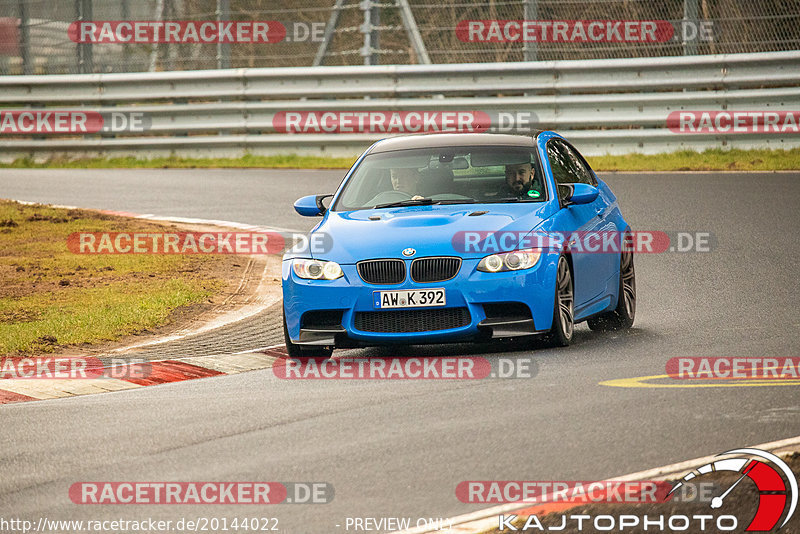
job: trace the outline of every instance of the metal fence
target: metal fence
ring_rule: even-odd
[[[493,129],[518,133],[540,128],[559,130],[587,154],[652,153],[718,147],[757,147],[786,148],[800,145],[800,133],[785,136],[775,132],[676,133],[666,125],[670,113],[686,110],[800,112],[800,51],[792,52],[658,58],[474,64],[243,69],[150,73],[0,77],[0,104],[1,108],[52,111],[80,110],[122,114],[136,113],[146,118],[146,128],[137,132],[110,132],[76,136],[54,135],[1,135],[0,158],[108,155],[165,156],[239,156],[245,154],[302,154],[354,156],[386,133],[355,128],[352,132],[325,133],[318,129],[285,133],[285,113],[442,112],[479,112],[488,117],[525,115],[530,119],[509,129],[495,121]]]
[[[800,1],[791,0],[427,0],[0,0],[0,74],[97,73],[329,65],[504,62],[744,53],[800,49]],[[68,36],[69,25],[76,21],[123,21],[259,21],[279,21],[287,30],[286,37],[275,43],[77,43]],[[604,42],[536,39],[525,42],[465,42],[458,25],[471,20],[595,21],[662,21],[674,28],[671,37],[653,42]],[[708,33],[697,30],[707,26]]]

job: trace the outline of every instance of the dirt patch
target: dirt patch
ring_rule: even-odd
[[[179,308],[173,311],[169,322],[157,327],[123,338],[119,342],[105,345],[99,349],[100,352],[115,351],[122,351],[156,341],[167,336],[199,330],[216,321],[221,317],[242,308],[263,302],[268,304],[279,300],[281,296],[281,255],[265,255],[239,256],[223,255],[224,261],[212,266],[206,276],[227,280],[226,286],[211,298],[203,302]],[[231,231],[231,229],[210,225],[196,224],[170,223],[165,225],[170,229],[191,232],[210,232]]]
[[[75,254],[66,249],[67,237],[76,232],[138,232],[153,233],[183,231],[221,232],[229,229],[210,226],[155,222],[86,210],[62,209],[41,205],[29,205],[0,200],[0,282],[0,329],[7,342],[0,354],[75,353],[100,352],[184,330],[261,299],[274,301],[280,293],[280,258],[276,256],[209,255]],[[104,325],[96,336],[92,329],[95,320]],[[81,320],[80,329],[70,328],[68,323]],[[86,295],[86,307],[81,306],[81,295]]]
[[[121,351],[122,355],[143,345],[151,343],[165,337],[183,333],[188,333],[205,328],[216,321],[222,316],[245,306],[250,306],[259,301],[272,304],[281,298],[280,257],[272,255],[248,258],[242,257],[230,267],[237,269],[227,274],[236,273],[236,277],[231,277],[226,287],[213,297],[204,302],[178,308],[173,311],[168,323],[122,338],[118,342],[106,344],[100,347],[81,347],[94,353],[105,353],[111,351]],[[218,277],[224,273],[217,272]]]

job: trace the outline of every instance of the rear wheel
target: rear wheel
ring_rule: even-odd
[[[633,254],[632,250],[626,250],[621,253],[619,295],[617,307],[613,310],[588,320],[588,325],[590,329],[597,331],[619,330],[629,328],[633,325],[636,309],[636,287]]]
[[[333,347],[329,346],[305,346],[293,343],[288,333],[285,315],[285,312],[283,315],[283,328],[285,345],[288,356],[295,359],[308,358],[328,358],[332,355]]]
[[[574,287],[569,264],[566,257],[562,255],[558,261],[553,321],[551,329],[546,338],[548,345],[557,347],[567,346],[571,343],[574,332]]]

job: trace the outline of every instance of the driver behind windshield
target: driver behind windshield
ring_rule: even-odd
[[[506,164],[505,173],[505,180],[507,188],[506,194],[510,196],[537,198],[541,195],[540,189],[535,181],[532,163]]]
[[[412,199],[423,198],[417,194],[418,185],[420,178],[420,174],[418,170],[413,168],[393,168],[390,172],[392,186],[395,191],[402,192],[411,195]]]

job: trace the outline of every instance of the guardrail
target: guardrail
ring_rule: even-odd
[[[148,73],[0,77],[0,111],[27,109],[70,110],[145,114],[149,122],[147,131],[65,137],[61,135],[13,136],[0,134],[0,158],[7,160],[22,156],[44,158],[63,153],[74,155],[134,155],[146,157],[176,153],[180,155],[232,156],[250,153],[301,153],[353,156],[386,133],[278,133],[274,119],[280,112],[459,111],[481,111],[491,114],[528,112],[534,121],[520,130],[532,127],[558,130],[588,154],[644,152],[648,153],[716,147],[760,147],[783,148],[800,146],[800,137],[769,133],[673,133],[665,124],[672,111],[800,111],[800,51],[752,54],[516,63],[245,69]]]

